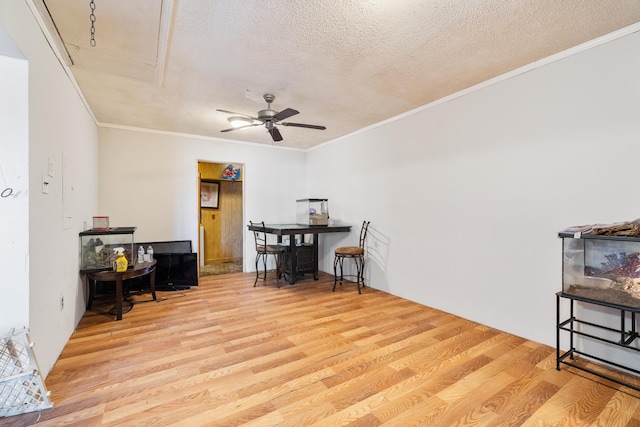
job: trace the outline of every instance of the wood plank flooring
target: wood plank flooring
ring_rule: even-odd
[[[253,288],[254,275],[240,273],[203,278],[199,287],[179,292],[159,292],[160,302],[139,302],[118,322],[99,307],[86,313],[46,381],[55,408],[2,419],[0,425],[16,426],[248,426],[640,426],[640,393],[568,367],[555,371],[555,349],[369,288],[359,296],[354,284],[348,282],[331,293],[332,276],[321,274],[319,280],[308,279],[276,289],[272,280]],[[137,296],[137,300],[149,300],[147,294]]]

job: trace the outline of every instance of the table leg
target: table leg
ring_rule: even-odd
[[[87,287],[88,293],[86,308],[89,311],[92,307],[93,300],[95,296],[96,281],[89,278],[87,274],[83,275],[83,279]]]
[[[156,267],[154,266],[152,271],[150,273],[150,287],[153,299],[153,300],[157,300],[156,295],[155,283]]]
[[[290,266],[290,272],[289,283],[294,285],[296,277],[298,273],[297,268],[297,255],[296,236],[291,234],[289,239],[290,245],[290,252],[289,256]]]
[[[314,265],[313,274],[314,280],[318,280],[318,234],[314,232],[313,237],[313,241],[314,261]]]
[[[123,304],[123,286],[122,275],[118,274],[116,281],[116,320],[122,320]]]

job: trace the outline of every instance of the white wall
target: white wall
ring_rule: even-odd
[[[295,222],[295,200],[306,196],[304,179],[305,153],[301,151],[284,149],[274,146],[255,144],[240,144],[217,139],[108,127],[101,127],[99,131],[100,142],[99,159],[100,179],[99,190],[99,210],[96,214],[109,215],[111,226],[136,226],[135,241],[191,240],[193,248],[198,248],[198,161],[243,164],[243,183],[238,185],[243,185],[244,225],[250,220],[270,222]],[[252,235],[244,228],[244,271],[255,271],[255,247]]]
[[[332,218],[359,226],[363,219],[371,220],[367,276],[370,286],[542,343],[555,346],[555,293],[561,290],[561,243],[556,233],[567,226],[589,223],[607,223],[640,217],[640,200],[636,195],[640,178],[639,157],[640,111],[640,34],[635,33],[415,113],[406,117],[317,148],[308,153],[307,176],[310,193],[330,198]],[[325,254],[341,242],[326,240]],[[331,271],[330,256],[321,261],[324,270]],[[329,163],[336,173],[326,174]],[[348,238],[356,242],[355,230]]]
[[[28,62],[0,25],[0,159],[0,243],[0,269],[3,273],[3,278],[0,283],[0,335],[14,329],[21,329],[29,326],[29,250],[28,246],[29,226],[29,199],[28,156],[29,151],[28,114]]]
[[[35,349],[43,376],[49,372],[84,312],[85,299],[78,272],[78,235],[84,224],[97,209],[97,126],[64,69],[58,61],[26,2],[11,0],[0,0],[0,23],[28,60],[28,167],[21,166],[19,172],[23,178],[28,177],[28,188],[21,189],[28,198],[28,232],[21,236],[20,244],[28,244],[28,253],[21,257],[22,266],[28,261],[28,325],[23,324],[24,312],[19,317],[1,311],[2,323],[29,327],[31,339],[36,343]],[[43,194],[41,190],[43,174],[49,181],[49,194]],[[19,307],[25,307],[22,294],[19,299],[11,302]],[[49,177],[49,162],[53,167],[53,176]],[[65,298],[64,309],[60,305],[61,297]],[[1,244],[5,252],[7,243],[3,240]]]

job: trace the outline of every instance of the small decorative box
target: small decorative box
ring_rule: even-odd
[[[93,219],[93,230],[96,231],[108,231],[110,227],[109,226],[109,217],[107,216],[94,216]]]

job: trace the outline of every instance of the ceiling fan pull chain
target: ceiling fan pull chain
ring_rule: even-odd
[[[90,44],[93,48],[94,47],[96,46],[95,35],[95,25],[96,17],[94,11],[95,13],[95,2],[94,0],[90,0],[90,6],[91,12],[90,16],[91,26],[90,33],[91,35],[90,40]]]

